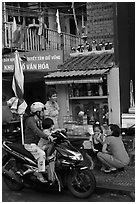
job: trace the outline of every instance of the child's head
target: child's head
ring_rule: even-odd
[[[52,119],[51,118],[47,118],[42,121],[42,125],[43,129],[52,129],[54,125],[54,123]]]
[[[94,126],[93,124],[93,129],[94,133],[102,133],[102,130],[100,125],[99,124],[95,124]]]

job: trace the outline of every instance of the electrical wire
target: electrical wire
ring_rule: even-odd
[[[38,17],[43,11],[43,15],[46,16],[51,16],[55,15],[53,13],[49,13],[46,11],[44,11],[48,8],[48,9],[52,8],[56,8],[55,7],[42,7],[42,11],[38,11],[27,8],[19,7],[21,8],[14,6],[6,5],[6,9],[8,14],[14,16],[14,15],[17,16],[24,16],[28,17],[35,16],[33,17],[37,16]],[[66,13],[68,14],[61,12],[60,11],[60,15],[65,16],[73,16],[73,13]],[[75,15],[80,16],[81,16],[81,12],[80,14],[78,13]],[[69,6],[70,10],[73,10],[70,8]],[[87,14],[83,15],[86,16],[86,15]],[[84,3],[83,5],[85,5]],[[78,8],[77,6],[76,8]],[[82,5],[81,6],[82,8]]]

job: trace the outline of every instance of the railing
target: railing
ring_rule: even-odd
[[[83,43],[82,39],[79,37],[74,35],[63,33],[59,34],[57,31],[45,28],[44,30],[43,28],[43,33],[40,35],[38,35],[38,31],[39,27],[38,25],[33,26],[33,27],[17,25],[17,30],[14,34],[14,36],[13,37],[12,30],[12,23],[7,23],[4,25],[3,38],[2,46],[7,48],[11,48],[15,47],[22,50],[26,51],[30,51],[35,50],[35,51],[46,50],[61,50],[61,48],[64,52],[64,56],[66,56],[70,54],[72,46],[73,47],[77,47],[79,44]],[[16,34],[16,38],[15,36]]]

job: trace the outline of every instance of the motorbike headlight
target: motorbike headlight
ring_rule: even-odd
[[[83,157],[82,154],[76,154],[72,156],[69,157],[72,159],[76,161],[83,161]]]

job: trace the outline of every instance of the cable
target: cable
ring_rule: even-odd
[[[25,7],[24,9],[12,7],[8,8],[7,6],[6,8],[8,15],[14,16],[18,16],[33,17],[31,16],[35,17],[39,17],[40,16],[42,12],[44,12],[43,15],[44,16],[53,16],[56,14],[45,12],[43,9],[40,13],[40,11],[33,11],[30,9],[26,9],[29,11],[26,11]],[[68,12],[68,14],[60,12],[60,15],[67,16],[73,16],[73,12],[71,15],[71,13],[69,14]],[[81,16],[81,12],[80,14],[76,13],[76,16]],[[87,15],[85,14],[84,16],[86,17]],[[3,11],[4,13],[4,10]]]
[[[25,14],[29,12],[34,12],[34,14],[41,12],[33,9],[30,9],[26,7],[20,7],[20,8],[15,6],[7,5],[6,6],[7,11],[8,10],[12,10],[20,12],[24,12]],[[43,12],[45,9],[55,8],[56,9],[61,7],[59,6],[60,7],[55,6],[57,7],[42,7]],[[82,7],[86,5],[86,3],[80,6],[75,7],[75,9]],[[65,14],[67,13],[60,12],[61,15],[71,15],[69,14]],[[67,6],[67,7],[62,6],[62,8],[67,8],[71,10],[72,8]],[[50,14],[48,15],[52,15],[54,14]],[[39,4],[34,4],[37,5]],[[31,4],[30,7],[32,6]]]

